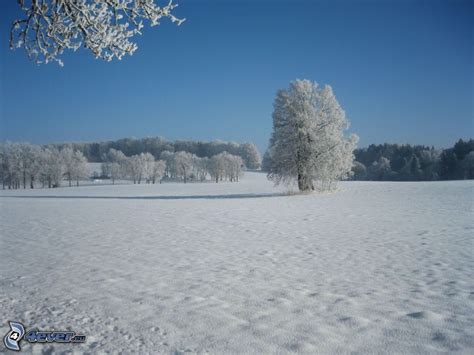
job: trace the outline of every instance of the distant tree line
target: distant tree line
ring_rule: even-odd
[[[113,185],[117,179],[132,181],[139,184],[142,182],[154,184],[163,180],[181,181],[185,183],[189,181],[198,181],[203,182],[210,179],[216,183],[222,181],[238,182],[245,166],[243,159],[239,156],[224,152],[219,153],[210,157],[200,157],[184,151],[175,152],[163,151],[158,160],[149,152],[133,155],[128,157],[121,151],[111,148],[102,156],[101,173],[101,178],[111,179]],[[60,147],[56,145],[40,146],[24,143],[7,143],[0,144],[0,178],[3,189],[11,189],[43,187],[53,188],[61,186],[62,182],[66,180],[71,187],[74,182],[78,187],[80,181],[90,179],[90,165],[83,153],[72,145],[64,145]]]
[[[121,152],[128,157],[145,153],[149,153],[156,159],[160,159],[161,154],[165,151],[170,152],[186,152],[194,155],[200,158],[210,158],[221,153],[226,152],[232,155],[240,156],[248,169],[260,169],[260,153],[254,144],[250,143],[243,143],[227,142],[218,140],[209,142],[182,140],[170,141],[160,137],[150,137],[141,139],[129,138],[125,138],[113,141],[57,144],[55,146],[60,149],[64,146],[71,146],[74,150],[78,150],[82,152],[89,162],[103,162],[103,159],[111,148]]]
[[[373,144],[366,148],[356,149],[354,153],[355,159],[352,169],[352,180],[392,181],[422,181],[468,179],[474,179],[474,139],[464,140],[460,139],[452,148],[440,149],[419,145],[382,144],[378,145]],[[268,153],[263,156],[262,167],[265,171],[268,164]]]
[[[354,173],[353,180],[379,180],[402,181],[417,181],[465,179],[474,179],[474,140],[471,139],[467,141],[461,139],[451,148],[442,150],[431,147],[392,144],[374,145],[370,145],[368,148],[358,149],[354,152],[356,161],[353,170]]]

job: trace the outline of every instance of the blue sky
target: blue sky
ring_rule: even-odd
[[[52,64],[38,66],[28,60],[23,50],[10,51],[8,47],[9,24],[18,14],[16,1],[8,0],[0,4],[0,140],[25,141],[36,143],[106,140],[127,137],[163,136],[170,139],[254,141],[261,150],[265,150],[271,131],[272,102],[277,89],[287,87],[289,80],[304,78],[331,85],[352,124],[350,130],[360,136],[359,146],[382,142],[426,144],[441,147],[451,146],[458,138],[473,137],[473,1],[401,1],[219,0],[174,0],[180,3],[174,14],[188,19],[180,28],[164,20],[159,27],[149,28],[138,38],[139,50],[133,55],[111,64],[96,60],[86,50],[64,55],[65,68]]]

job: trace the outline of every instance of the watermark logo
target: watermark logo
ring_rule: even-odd
[[[20,348],[19,343],[25,333],[25,330],[22,324],[18,322],[9,322],[10,330],[5,336],[3,340],[5,345],[8,349],[16,351],[20,351]]]
[[[18,322],[13,322],[9,321],[10,331],[4,336],[3,341],[7,349],[16,351],[20,351],[20,341],[24,340],[30,343],[50,343],[54,342],[61,343],[84,343],[86,340],[86,336],[78,334],[72,331],[41,331],[37,329],[33,329],[26,331],[22,323]]]

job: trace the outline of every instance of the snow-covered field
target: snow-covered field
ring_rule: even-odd
[[[88,336],[86,344],[31,345],[24,341],[20,345],[29,352],[74,351],[80,352],[167,353],[324,353],[472,353],[474,349],[474,298],[473,277],[474,181],[405,183],[359,182],[340,183],[340,192],[330,194],[284,195],[284,188],[275,188],[260,173],[248,173],[240,183],[94,186],[45,190],[1,191],[0,197],[0,336],[8,331],[7,320],[21,321],[29,328],[74,330]]]

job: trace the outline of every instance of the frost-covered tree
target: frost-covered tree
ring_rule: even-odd
[[[368,169],[368,175],[370,180],[388,180],[392,173],[390,160],[384,157],[380,157],[378,161],[374,162]]]
[[[57,148],[53,147],[50,147],[43,150],[43,163],[41,172],[42,178],[48,185],[49,188],[53,187],[60,187],[61,183],[64,173],[64,165],[61,152]]]
[[[228,180],[232,182],[238,182],[240,177],[242,174],[242,168],[244,165],[243,159],[239,156],[233,155],[227,152],[223,152],[213,156],[208,163],[208,171],[212,178],[217,183],[224,180]]]
[[[74,153],[73,149],[70,147],[65,147],[60,151],[61,155],[61,159],[63,163],[64,173],[68,181],[69,185],[70,188],[72,184],[72,183],[74,168],[75,168]]]
[[[421,175],[424,180],[437,180],[439,177],[438,170],[439,172],[439,166],[441,151],[436,149],[425,149],[420,152],[420,157],[419,159],[422,171]]]
[[[26,184],[29,173],[30,167],[33,163],[32,146],[28,144],[18,144],[19,154],[18,167],[20,171],[19,171],[22,181],[23,186],[24,190],[26,188]]]
[[[170,151],[164,150],[160,155],[160,159],[164,161],[165,161],[166,164],[165,175],[167,178],[172,179],[176,177],[176,171],[174,161],[174,153]]]
[[[124,165],[117,162],[108,162],[110,163],[105,163],[107,175],[109,176],[112,181],[113,184],[115,184],[115,181],[120,178],[126,174],[124,170]]]
[[[72,185],[72,180],[76,181],[76,186],[79,186],[79,181],[88,177],[89,173],[89,168],[87,160],[81,151],[77,151],[79,150],[74,151],[72,147],[68,146],[63,148],[60,152],[61,156],[61,160],[63,165],[63,175],[67,178],[70,188]]]
[[[249,169],[259,169],[261,165],[261,161],[260,154],[257,148],[254,144],[250,143],[244,143],[239,146],[239,154],[245,163],[246,167]]]
[[[208,175],[209,171],[210,158],[204,157],[199,159],[196,162],[196,167],[197,177],[201,182],[205,181]]]
[[[151,182],[154,171],[155,163],[155,159],[152,154],[148,153],[142,153],[140,156],[143,162],[143,176],[147,184]]]
[[[224,153],[222,153],[212,156],[209,162],[209,172],[211,176],[212,179],[214,179],[216,183],[223,179],[225,172],[225,164]]]
[[[8,172],[7,174],[8,164],[7,158],[6,145],[4,144],[0,144],[0,178],[2,181],[2,189],[5,189],[7,184],[8,178]]]
[[[82,180],[86,179],[89,177],[90,171],[89,166],[87,160],[83,154],[83,153],[79,151],[75,151],[73,155],[73,168],[71,174],[72,180],[73,178],[76,182],[76,186],[79,186],[79,181]]]
[[[7,142],[3,145],[2,150],[2,178],[4,182],[3,186],[7,185],[9,189],[16,189],[20,188],[21,174],[22,169],[21,167],[22,153],[21,144]]]
[[[238,182],[240,177],[242,174],[243,160],[240,156],[236,156],[223,151],[220,155],[223,160],[224,172],[224,177],[231,182]]]
[[[352,168],[353,175],[353,179],[356,180],[363,180],[366,178],[367,174],[367,169],[365,165],[357,161],[354,161],[354,164]]]
[[[35,186],[35,183],[39,178],[42,166],[42,152],[43,154],[41,147],[34,145],[30,145],[29,155],[30,153],[31,155],[31,163],[29,167],[28,172],[30,183],[30,187],[32,190]]]
[[[111,148],[110,148],[108,152],[103,156],[103,162],[101,166],[102,174],[107,176],[111,179],[113,184],[115,184],[115,180],[119,179],[126,175],[126,162],[127,158],[121,151]]]
[[[179,25],[185,20],[174,17],[172,11],[177,5],[170,0],[167,5],[161,7],[153,0],[16,0],[24,14],[23,18],[18,19],[13,22],[10,33],[10,48],[17,48],[24,47],[30,59],[34,60],[37,64],[56,61],[62,66],[64,62],[59,58],[65,49],[77,50],[82,46],[90,50],[95,57],[109,61],[115,58],[120,59],[126,54],[133,54],[138,47],[132,40],[135,35],[140,34],[146,22],[153,26],[158,25],[161,19],[165,17]]]
[[[26,188],[28,182],[30,183],[30,187],[33,188],[35,179],[38,174],[38,153],[41,149],[39,147],[26,143],[8,143],[0,144],[0,163],[1,173],[0,177],[4,188],[7,184],[10,189],[12,188],[16,189],[21,187]]]
[[[158,180],[161,184],[161,179],[163,178],[165,171],[166,167],[166,163],[163,160],[153,161],[153,166],[152,166],[150,178],[151,178],[151,181],[154,185]]]
[[[421,168],[420,161],[418,157],[417,156],[413,156],[410,161],[409,166],[410,164],[410,169],[411,175],[414,180],[419,180],[422,173]]]
[[[135,184],[136,183],[140,184],[145,172],[145,161],[143,157],[143,153],[139,155],[134,155],[128,158],[126,163],[128,174]]]
[[[274,102],[273,123],[273,132],[271,137],[269,150],[270,162],[268,177],[277,184],[282,182],[287,183],[296,180],[300,191],[310,191],[315,189],[314,182],[319,180],[321,189],[330,189],[333,182],[350,176],[353,159],[353,151],[358,140],[357,136],[351,135],[348,139],[344,135],[344,131],[349,127],[349,123],[330,86],[320,88],[317,84],[307,80],[297,80],[290,83],[289,89],[278,91]]]
[[[186,183],[190,171],[192,167],[193,157],[193,155],[189,153],[182,151],[175,153],[174,158],[174,163],[178,177],[184,178],[183,179],[184,183]]]

